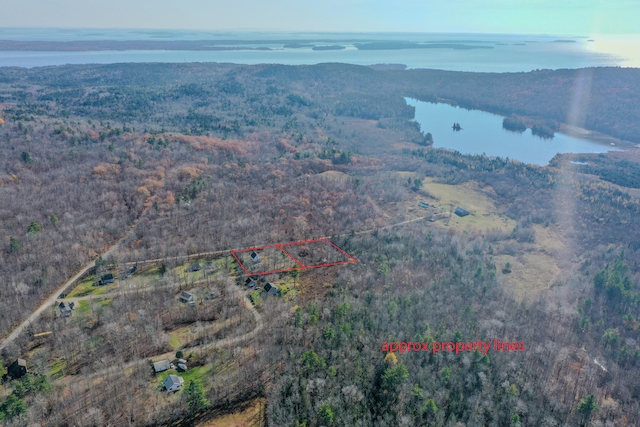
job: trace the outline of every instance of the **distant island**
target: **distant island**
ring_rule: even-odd
[[[240,41],[212,40],[189,41],[155,40],[139,40],[127,41],[105,40],[77,41],[62,42],[60,41],[24,41],[0,40],[0,51],[115,51],[138,50],[166,50],[181,51],[185,50],[196,51],[229,51],[248,50],[267,51],[274,50],[266,46],[259,47],[243,46],[244,42]]]
[[[341,50],[345,49],[345,46],[339,45],[326,45],[322,46],[314,46],[311,50],[322,51],[337,50]]]
[[[553,43],[576,43],[576,40],[560,39],[556,40],[553,40]]]
[[[483,49],[493,49],[493,46],[473,45],[469,45],[457,43],[425,43],[425,44],[409,42],[373,42],[369,43],[354,44],[358,50],[390,50],[413,49],[451,49],[460,50]]]
[[[520,132],[518,133],[524,132],[527,128],[525,123],[521,120],[515,117],[505,117],[502,124],[503,128],[509,131],[516,132]]]
[[[295,48],[293,49],[302,48],[306,48],[310,47],[312,48],[316,46],[311,44],[295,43],[289,43],[282,46],[285,48]]]
[[[545,124],[534,124],[532,127],[532,134],[536,136],[540,137],[544,139],[550,139],[554,138],[555,134],[555,133],[554,129],[549,126]]]

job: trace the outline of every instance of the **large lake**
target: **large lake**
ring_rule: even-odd
[[[433,135],[434,147],[456,150],[464,154],[483,154],[518,160],[522,162],[541,165],[546,165],[558,153],[601,153],[619,149],[599,143],[558,133],[551,139],[545,139],[532,135],[530,128],[522,133],[508,131],[502,128],[503,117],[482,111],[465,109],[441,103],[433,103],[423,102],[412,99],[406,99],[407,103],[415,107],[415,119],[420,125],[424,133],[429,132]],[[461,131],[453,131],[452,126],[454,122],[463,127]]]

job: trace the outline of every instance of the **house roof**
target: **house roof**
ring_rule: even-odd
[[[18,358],[11,366],[20,366],[27,367],[26,360]]]
[[[469,212],[466,210],[460,207],[457,207],[454,212],[459,216],[464,216],[469,215]]]
[[[161,372],[170,369],[171,366],[169,361],[167,360],[163,360],[158,362],[153,363],[153,367],[155,372]]]
[[[194,295],[188,292],[184,291],[182,291],[180,295],[180,298],[186,300],[191,300],[195,298]]]
[[[70,305],[66,302],[62,302],[59,304],[59,308],[63,311],[71,311],[72,309]]]
[[[163,382],[163,386],[168,389],[175,385],[179,385],[180,386],[184,385],[184,380],[183,378],[172,374],[167,376]]]
[[[276,292],[279,290],[277,286],[269,282],[268,281],[264,287],[264,290],[267,292]]]

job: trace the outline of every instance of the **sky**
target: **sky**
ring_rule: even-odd
[[[363,0],[115,0],[0,0],[0,27],[103,28],[178,29],[209,30],[246,30],[336,32],[447,32],[580,35],[601,34],[640,34],[640,0]]]

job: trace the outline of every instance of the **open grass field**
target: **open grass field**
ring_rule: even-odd
[[[450,218],[443,218],[437,221],[436,224],[454,229],[458,231],[477,230],[481,231],[495,229],[510,231],[515,227],[516,223],[512,220],[500,214],[498,209],[489,194],[491,188],[482,188],[478,183],[470,182],[459,185],[451,185],[434,182],[432,178],[424,178],[422,191],[417,192],[421,199],[427,199],[436,209],[447,217],[451,214]],[[457,207],[461,207],[471,214],[465,217],[459,217],[452,212]],[[415,201],[416,209],[419,202]]]
[[[142,288],[150,286],[154,286],[158,284],[161,278],[159,266],[153,266],[153,267],[137,272],[130,277],[126,277],[124,274],[120,274],[116,271],[108,271],[116,277],[114,283],[102,286],[95,285],[98,280],[97,275],[90,275],[83,279],[66,297],[71,298],[82,297],[91,295],[96,296],[102,295],[113,291],[118,288],[125,289]]]
[[[537,251],[533,252],[528,252],[520,256],[500,255],[494,258],[497,268],[498,280],[514,293],[516,298],[521,301],[528,300],[541,291],[549,289],[553,284],[561,271],[555,262],[554,258]],[[512,272],[508,274],[503,274],[502,270],[507,262],[510,263]]]
[[[563,242],[559,231],[551,227],[544,227],[540,225],[533,226],[536,233],[535,242],[524,244],[525,252],[519,255],[513,256],[504,254],[496,256],[493,260],[496,264],[500,282],[514,292],[516,298],[520,300],[528,300],[540,292],[551,288],[561,275],[563,258],[562,254],[566,253],[566,246]],[[500,273],[508,261],[511,265],[512,273],[504,274]]]
[[[347,181],[352,178],[347,174],[343,172],[339,171],[329,170],[331,171],[327,171],[314,175],[318,178],[324,179],[329,181],[338,182],[342,183]]]
[[[183,378],[185,382],[185,388],[190,383],[188,382],[193,380],[198,381],[204,384],[206,378],[210,373],[213,369],[211,365],[208,364],[203,366],[193,368],[189,368],[186,372],[177,372],[174,368],[163,372],[154,377],[152,382],[153,386],[158,388],[158,389],[162,387],[162,383],[167,376],[171,374],[179,376]],[[181,393],[182,391],[177,392]]]
[[[101,295],[112,291],[118,287],[118,281],[108,285],[102,286],[95,286],[96,279],[95,276],[89,276],[77,285],[67,296],[67,298],[71,298],[80,297],[91,295]]]

